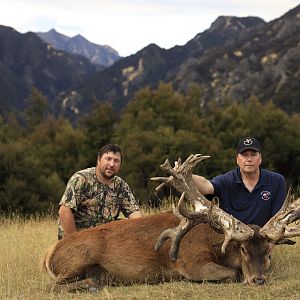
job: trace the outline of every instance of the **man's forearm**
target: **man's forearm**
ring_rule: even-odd
[[[211,182],[204,177],[196,175],[193,174],[192,177],[193,181],[197,187],[199,191],[203,194],[213,194],[214,192],[214,188]]]
[[[75,224],[75,221],[73,213],[71,209],[67,207],[63,206],[61,206],[59,212],[60,221],[61,225],[62,226],[65,233],[66,234],[70,234],[76,231],[77,231]]]

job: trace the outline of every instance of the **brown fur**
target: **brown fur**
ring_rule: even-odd
[[[269,255],[269,244],[265,239],[254,237],[254,245],[249,241],[243,243],[243,248],[249,249],[248,252],[240,254],[240,244],[233,242],[228,245],[225,254],[221,254],[220,248],[224,238],[222,234],[217,233],[207,224],[200,224],[191,229],[183,238],[180,245],[178,259],[173,263],[169,258],[170,241],[166,241],[158,252],[154,251],[154,246],[161,232],[169,228],[176,227],[179,223],[179,219],[171,212],[152,215],[137,219],[128,219],[101,225],[97,227],[80,231],[67,236],[50,247],[43,257],[42,265],[56,281],[56,288],[61,285],[62,291],[66,291],[65,283],[73,282],[71,290],[74,289],[74,281],[93,276],[97,273],[97,279],[106,280],[110,277],[110,282],[127,284],[134,283],[154,283],[183,278],[194,281],[210,280],[215,281],[234,281],[238,279],[238,274],[242,268],[245,273],[246,278],[249,283],[249,277],[252,281],[258,276],[263,283],[266,269],[269,265],[268,259],[260,256]],[[93,268],[94,275],[84,275]],[[76,288],[80,287],[80,280],[76,286]],[[259,254],[256,249],[261,249]]]

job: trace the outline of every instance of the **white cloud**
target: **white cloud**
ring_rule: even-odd
[[[62,33],[70,36],[81,34],[94,43],[110,45],[124,56],[134,53],[150,43],[155,43],[164,48],[169,48],[178,44],[184,44],[198,33],[208,29],[212,22],[220,15],[250,16],[257,16],[269,21],[282,15],[299,4],[298,0],[275,1],[271,0],[254,0],[250,1],[232,0],[124,0],[50,0],[46,1],[34,0],[1,0],[0,18],[2,25],[10,26],[21,32],[34,31],[47,31],[53,28]]]

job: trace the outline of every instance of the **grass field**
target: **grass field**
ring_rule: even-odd
[[[300,238],[294,239],[298,242],[292,246],[277,246],[273,254],[271,271],[269,271],[267,284],[263,286],[244,286],[238,283],[227,284],[197,283],[182,281],[154,285],[110,286],[106,287],[100,292],[96,294],[80,293],[56,294],[49,292],[49,286],[52,282],[51,278],[40,270],[39,261],[42,254],[57,238],[56,220],[49,218],[34,218],[23,220],[17,216],[12,218],[1,218],[0,223],[0,299],[107,299],[179,299],[222,299],[226,300],[241,299],[288,299],[293,300],[300,299]]]

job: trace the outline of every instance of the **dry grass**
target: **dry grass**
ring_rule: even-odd
[[[52,282],[49,276],[41,271],[39,265],[39,259],[46,248],[56,240],[56,221],[49,218],[40,219],[34,218],[24,221],[17,217],[9,219],[1,219],[0,224],[0,237],[1,241],[0,256],[0,299],[124,299],[205,299],[244,299],[261,299],[265,300],[282,299],[300,299],[300,277],[299,273],[300,249],[300,238],[295,246],[277,246],[273,256],[272,267],[269,273],[268,284],[257,287],[243,286],[237,283],[231,284],[193,283],[184,281],[167,283],[158,285],[135,285],[129,286],[107,287],[97,294],[80,293],[60,294],[54,294],[49,291],[48,287]]]

